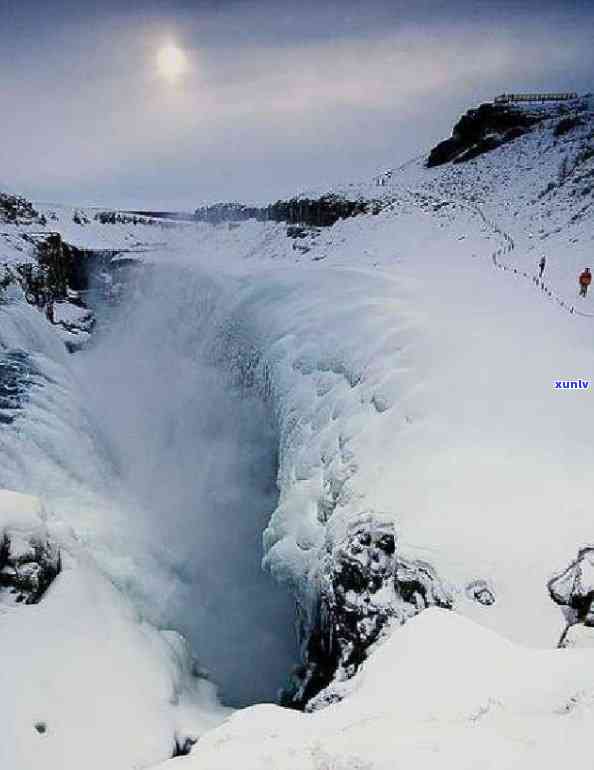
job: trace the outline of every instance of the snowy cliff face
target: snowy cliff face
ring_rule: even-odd
[[[20,753],[11,747],[6,766],[24,770],[43,760],[51,768],[75,768],[81,746],[76,736],[102,745],[88,767],[130,767],[166,760],[200,737],[191,754],[170,767],[387,770],[400,760],[416,767],[476,767],[488,754],[501,767],[553,768],[586,750],[591,736],[594,664],[589,649],[556,650],[557,645],[587,647],[591,640],[591,485],[592,297],[577,297],[577,275],[589,262],[593,245],[594,106],[583,99],[576,121],[545,110],[527,132],[462,163],[425,168],[426,155],[375,181],[330,191],[353,199],[381,200],[383,209],[296,234],[281,223],[250,221],[222,225],[98,220],[91,211],[41,211],[66,242],[80,249],[127,253],[144,264],[118,307],[98,308],[98,332],[90,349],[68,357],[54,327],[32,308],[16,300],[0,308],[6,372],[16,350],[24,353],[32,374],[13,378],[23,393],[2,431],[1,486],[43,498],[42,536],[62,553],[62,569],[37,604],[9,608],[12,651],[31,616],[48,635],[50,619],[74,606],[85,609],[89,632],[67,623],[49,641],[84,653],[68,677],[68,708],[61,711],[34,687],[45,676],[50,694],[60,691],[62,658],[42,654],[27,692],[13,715]],[[240,710],[226,724],[211,730],[226,714],[179,639],[155,630],[154,624],[185,631],[200,665],[206,658],[231,682],[248,660],[254,679],[265,680],[264,658],[290,661],[277,653],[288,638],[270,629],[291,620],[271,597],[248,622],[240,612],[269,592],[243,560],[247,550],[257,551],[263,531],[263,565],[296,603],[301,658],[283,699],[311,714],[262,705]],[[101,697],[97,720],[84,720],[75,707],[89,698],[79,685],[91,662],[101,673],[91,681]],[[18,224],[2,244],[12,260],[28,225]],[[231,644],[239,670],[214,655]],[[116,642],[102,651],[102,628],[117,629]],[[127,707],[124,715],[109,715],[114,692]],[[557,390],[555,382],[580,380],[584,387]],[[271,468],[276,470],[276,492],[264,493]],[[3,690],[16,693],[19,677],[13,676]],[[111,737],[101,741],[95,722]],[[104,622],[91,618],[97,605]]]

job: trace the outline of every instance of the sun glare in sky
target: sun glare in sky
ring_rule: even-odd
[[[185,52],[180,48],[174,44],[169,43],[160,48],[157,55],[157,65],[160,76],[168,80],[173,81],[178,79],[188,71],[189,67],[188,58]]]

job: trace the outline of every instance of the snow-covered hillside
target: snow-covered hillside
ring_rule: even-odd
[[[571,128],[558,130],[565,116],[550,108],[529,131],[473,159],[428,169],[421,158],[367,183],[337,188],[338,194],[382,201],[381,211],[345,219],[328,228],[289,228],[281,223],[251,221],[218,225],[125,220],[105,225],[91,212],[36,206],[44,222],[1,224],[0,261],[20,265],[27,231],[52,230],[75,248],[114,251],[143,263],[116,310],[95,306],[99,330],[84,351],[68,357],[51,324],[18,297],[0,306],[3,366],[17,350],[28,356],[17,379],[18,398],[0,436],[2,487],[40,497],[42,504],[6,502],[12,523],[23,508],[44,507],[34,538],[61,550],[63,567],[37,605],[11,604],[3,613],[11,656],[26,623],[39,623],[36,637],[50,639],[35,659],[39,672],[28,680],[32,692],[10,711],[19,740],[4,763],[19,770],[44,762],[50,768],[76,768],[82,744],[102,743],[86,768],[129,768],[158,763],[200,736],[189,757],[172,759],[163,767],[382,770],[408,764],[418,767],[558,767],[562,758],[583,756],[591,729],[594,667],[592,650],[555,649],[558,644],[590,646],[591,558],[590,469],[594,424],[591,410],[593,297],[578,298],[577,276],[589,262],[594,246],[594,105],[584,98]],[[195,675],[180,639],[154,629],[165,624],[190,635],[199,665],[208,642],[183,619],[195,601],[196,627],[211,624],[208,577],[225,588],[256,580],[237,556],[255,534],[246,530],[199,547],[219,517],[207,494],[233,486],[230,499],[269,502],[252,471],[228,449],[238,441],[261,470],[273,446],[278,455],[277,492],[263,522],[263,565],[296,601],[302,660],[283,698],[316,713],[302,714],[267,704],[242,709],[218,728],[227,711],[216,703],[213,686]],[[91,686],[106,709],[117,700],[131,710],[83,720],[89,690],[84,671],[100,660]],[[264,584],[236,604],[231,621],[239,639],[264,625],[262,617],[242,624],[239,607],[267,589]],[[68,708],[58,705],[65,649],[68,663]],[[73,606],[85,633],[58,621]],[[203,464],[215,486],[194,485]],[[100,650],[102,634],[112,628],[115,645]],[[13,670],[2,692],[15,693],[19,679]],[[219,424],[206,420],[208,411],[232,416]],[[248,432],[226,434],[227,425],[240,422]],[[281,635],[264,631],[271,645],[286,644]],[[239,528],[232,520],[223,524],[225,536]],[[266,613],[281,612],[271,599]]]

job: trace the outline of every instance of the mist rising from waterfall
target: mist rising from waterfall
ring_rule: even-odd
[[[217,325],[233,295],[233,287],[220,285],[194,270],[148,270],[118,309],[97,307],[100,324],[90,348],[71,357],[60,354],[58,366],[53,360],[60,345],[44,348],[37,364],[53,371],[54,379],[34,393],[34,420],[25,415],[17,430],[5,434],[5,455],[11,459],[11,476],[1,480],[12,487],[42,495],[53,514],[71,524],[116,583],[134,597],[148,619],[187,635],[200,666],[210,672],[227,704],[236,705],[273,700],[296,660],[293,608],[289,594],[261,570],[262,534],[276,502],[276,438],[267,410],[259,398],[234,386],[226,372],[214,366],[209,350]],[[26,313],[40,338],[54,332],[29,308]]]
[[[296,659],[291,598],[261,570],[261,536],[276,502],[276,446],[272,423],[261,400],[233,386],[226,372],[215,369],[207,354],[215,329],[217,313],[233,293],[194,271],[157,270],[108,321],[93,347],[79,357],[78,370],[87,398],[87,407],[98,423],[122,485],[141,518],[135,523],[176,577],[159,597],[151,597],[163,621],[189,637],[201,665],[211,671],[226,700],[234,704],[274,699]]]

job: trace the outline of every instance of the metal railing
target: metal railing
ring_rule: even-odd
[[[560,101],[566,101],[578,99],[578,94],[575,92],[551,92],[547,93],[505,93],[495,97],[494,104],[505,104],[513,102],[537,102]]]

